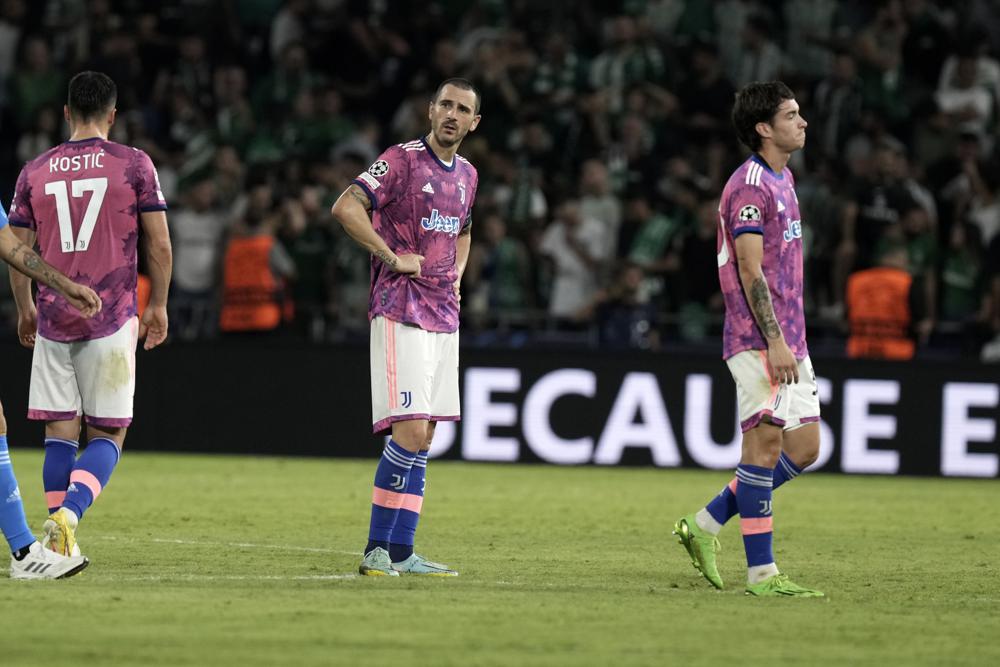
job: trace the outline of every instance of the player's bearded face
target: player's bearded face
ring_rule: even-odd
[[[449,85],[444,87],[437,100],[433,101],[430,106],[429,116],[431,123],[431,129],[435,139],[439,145],[449,147],[460,143],[468,132],[473,131],[478,124],[480,116],[475,113],[476,94],[472,91],[462,89]]]

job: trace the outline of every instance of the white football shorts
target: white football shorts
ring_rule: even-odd
[[[771,384],[765,350],[747,350],[730,357],[726,362],[736,383],[741,428],[744,433],[757,426],[765,415],[769,417],[770,422],[787,430],[792,430],[813,422],[818,422],[820,418],[820,407],[815,372],[808,356],[798,362],[799,382],[794,384]]]
[[[135,384],[135,358],[138,336],[138,318],[132,317],[116,332],[106,337],[78,342],[57,342],[36,335],[30,382],[28,419],[49,421],[68,420],[83,414],[87,423],[108,427],[128,427],[132,421]]]
[[[459,333],[430,332],[415,326],[393,321],[378,315],[371,322],[370,356],[373,432],[382,433],[390,430],[392,422],[419,419],[434,421],[457,421],[460,417],[458,370]]]

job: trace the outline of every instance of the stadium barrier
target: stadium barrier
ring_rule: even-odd
[[[715,356],[543,350],[469,350],[462,351],[463,421],[439,424],[431,457],[489,462],[660,466],[729,469],[737,465],[740,449],[734,386],[725,364]],[[215,344],[170,345],[151,352],[139,351],[135,419],[125,449],[143,450],[350,457],[375,457],[382,440],[370,434],[368,350],[361,346],[315,346],[268,339],[241,339]],[[814,362],[822,408],[820,470],[849,473],[997,477],[1000,466],[997,425],[1000,420],[1000,374],[995,366],[933,362],[883,363],[817,358]],[[30,353],[12,344],[1,345],[6,363],[0,390],[14,446],[41,442],[40,426],[25,422]]]

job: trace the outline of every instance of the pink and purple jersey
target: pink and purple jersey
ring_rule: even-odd
[[[471,223],[470,212],[476,195],[478,176],[476,169],[463,157],[456,155],[451,165],[443,164],[423,138],[388,148],[372,166],[353,181],[367,193],[372,205],[372,221],[375,230],[395,254],[419,254],[425,257],[419,279],[394,272],[376,258],[372,258],[369,319],[379,315],[398,322],[412,324],[432,332],[453,332],[458,329],[459,306],[453,287],[457,278],[456,255],[457,236]]]
[[[763,236],[762,272],[769,287],[774,311],[787,343],[797,360],[801,360],[808,356],[803,307],[803,266],[801,221],[792,172],[787,168],[776,175],[763,159],[754,155],[742,164],[732,175],[724,188],[720,203],[720,226],[717,245],[720,282],[726,306],[723,339],[723,357],[727,359],[740,352],[753,349],[767,349],[767,343],[754,318],[739,276],[734,239],[744,233],[755,233]]]
[[[44,260],[75,281],[93,288],[103,300],[102,311],[90,319],[83,318],[68,302],[46,285],[38,285],[38,335],[60,342],[90,340],[111,335],[137,314],[137,246],[140,213],[167,210],[150,157],[140,150],[96,137],[58,145],[26,164],[19,175],[9,217],[12,225],[35,230],[39,252]]]

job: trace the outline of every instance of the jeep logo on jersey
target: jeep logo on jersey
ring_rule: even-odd
[[[389,164],[384,160],[378,160],[369,167],[368,171],[371,175],[376,177],[380,177],[386,174],[389,170]]]
[[[760,208],[749,204],[742,207],[739,212],[739,219],[742,221],[759,221],[761,218]]]
[[[783,237],[786,243],[789,243],[796,238],[802,238],[801,224],[800,220],[787,219],[787,228],[784,233]]]
[[[429,217],[425,217],[421,219],[421,225],[425,230],[443,232],[450,234],[458,234],[460,223],[458,216],[444,216],[439,213],[438,209],[433,208]]]

